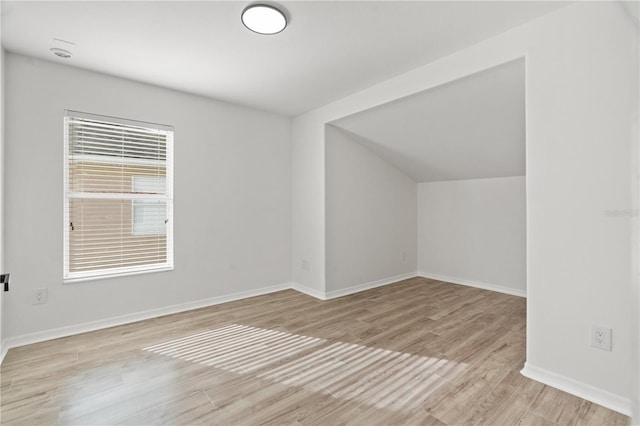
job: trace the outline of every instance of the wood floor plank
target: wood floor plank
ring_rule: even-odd
[[[582,406],[586,401],[567,393],[548,386],[545,386],[531,406],[531,410],[533,413],[546,418],[559,425],[572,425],[575,423]]]
[[[515,371],[511,370],[491,393],[490,396],[478,405],[485,409],[476,409],[477,412],[473,414],[468,418],[476,424],[511,425],[515,424],[522,418],[545,386],[541,383],[530,380]]]
[[[576,420],[576,425],[593,426],[601,425],[616,426],[625,426],[629,424],[629,418],[621,414],[613,412],[605,408],[587,401],[583,404],[577,419]]]
[[[518,421],[516,424],[518,426],[557,426],[557,424],[541,416],[536,415],[530,412],[526,412]],[[606,424],[604,422],[601,426]]]
[[[4,425],[120,425],[418,425],[624,425],[629,418],[523,377],[519,372],[524,364],[526,331],[525,299],[430,279],[415,278],[326,302],[289,290],[17,348],[10,350],[0,368],[0,422]]]

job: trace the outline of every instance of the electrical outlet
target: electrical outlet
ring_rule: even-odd
[[[33,289],[32,298],[32,304],[34,305],[39,304],[43,304],[47,303],[47,288],[35,288],[37,289]]]
[[[405,261],[406,261],[407,256],[406,255],[406,251],[403,251],[402,254],[402,260]]]
[[[607,351],[612,351],[612,329],[610,328],[595,325],[591,325],[591,346],[595,348],[601,349]]]

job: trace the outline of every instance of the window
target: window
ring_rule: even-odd
[[[173,127],[68,111],[64,120],[65,147],[64,246],[64,280],[69,281],[173,269],[172,177]]]

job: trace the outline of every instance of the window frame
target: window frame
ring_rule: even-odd
[[[64,130],[63,189],[63,283],[69,283],[110,278],[174,270],[174,260],[173,249],[174,245],[173,224],[173,166],[173,149],[174,133],[173,126],[81,112],[65,109],[63,123]],[[128,199],[114,192],[98,194],[85,193],[80,197],[69,189],[70,179],[69,149],[70,143],[69,126],[70,120],[77,118],[137,128],[144,128],[162,133],[166,136],[165,194],[157,196],[142,194],[136,197],[130,197],[133,211],[134,199],[161,199],[166,202],[167,216],[168,221],[166,225],[166,261],[161,263],[113,268],[106,268],[80,272],[69,272],[70,251],[69,253],[70,230],[69,209],[70,200],[74,198],[113,199]],[[130,159],[135,163],[137,159]]]

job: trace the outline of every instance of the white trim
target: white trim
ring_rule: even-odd
[[[1,342],[0,343],[0,366],[4,360],[9,348],[7,342],[7,340],[6,339]]]
[[[360,292],[379,287],[391,284],[403,280],[416,277],[417,276],[416,272],[412,272],[370,282],[349,287],[342,289],[330,291],[325,293],[326,299],[333,299]]]
[[[625,415],[631,416],[631,399],[615,394],[576,380],[531,364],[532,363],[526,362],[521,374],[529,378],[587,400]]]
[[[419,272],[418,274],[410,273],[326,293],[292,282],[211,298],[130,314],[64,327],[33,333],[6,339],[0,343],[0,363],[1,365],[9,349],[21,346],[107,328],[132,323],[157,317],[215,305],[289,289],[293,289],[321,300],[331,299],[386,285],[417,276],[455,283],[453,278]],[[628,416],[631,414],[631,400],[626,398],[536,366],[527,362],[521,372],[524,376],[613,410]],[[492,290],[496,286],[489,286],[493,288],[481,287]],[[464,285],[471,285],[462,283],[457,283]]]
[[[526,291],[495,285],[464,279],[419,271],[418,276],[425,278],[457,284],[493,291],[526,298]]]
[[[12,348],[93,331],[150,319],[166,315],[173,314],[215,305],[289,289],[293,286],[290,282],[282,284],[230,294],[230,295],[214,297],[135,313],[88,322],[81,324],[63,327],[7,338],[2,344],[2,350],[6,351]]]
[[[305,294],[320,300],[327,300],[325,292],[314,289],[311,288],[298,283],[293,282],[291,285],[291,288],[297,291]]]
[[[165,155],[168,161],[170,161],[170,167],[166,167],[165,186],[165,192],[169,199],[167,202],[167,216],[168,222],[166,228],[167,263],[173,266],[174,264],[174,228],[173,223],[174,219],[173,215],[174,187],[174,169],[175,165],[174,156],[174,133],[172,131],[167,134],[166,144],[166,151]]]
[[[114,127],[110,124],[115,123],[125,126],[134,127],[141,130],[145,130],[150,133],[167,132],[173,132],[174,127],[171,125],[135,120],[112,116],[94,114],[72,110],[65,110],[65,115],[75,119],[96,121],[100,123],[99,126],[101,125],[105,127]]]
[[[162,316],[196,309],[289,289],[295,290],[321,300],[338,297],[393,283],[405,279],[415,277],[416,273],[409,273],[389,278],[326,293],[305,286],[298,283],[288,283],[211,298],[160,308],[94,321],[27,334],[6,339],[2,344],[2,349],[5,353],[11,348],[17,347],[102,329],[131,323]]]
[[[330,291],[331,292],[316,290],[298,283],[293,283],[291,288],[320,300],[326,300],[333,299],[352,294],[387,285],[406,279],[418,276],[415,272],[412,272],[366,283],[357,285],[342,289]]]
[[[136,275],[151,273],[173,271],[175,267],[165,264],[154,264],[152,268],[150,268],[146,265],[124,268],[112,269],[113,273],[101,273],[97,274],[90,272],[79,272],[75,273],[70,277],[64,277],[62,282],[65,284],[70,284],[82,282],[106,279]]]
[[[69,257],[69,234],[70,220],[69,215],[70,205],[70,200],[67,194],[69,186],[69,125],[70,119],[65,110],[65,115],[63,121],[63,187],[62,189],[63,201],[63,256],[62,275],[64,279],[68,269],[67,264]]]
[[[120,316],[37,332],[9,338],[2,342],[1,346],[0,363],[8,350],[12,348],[78,334],[131,323],[167,315],[220,304],[288,289],[292,289],[308,295],[320,300],[326,300],[340,297],[391,284],[406,279],[426,276],[422,273],[407,273],[392,277],[329,292],[325,292],[310,288],[301,284],[292,282],[205,299]],[[452,278],[444,277],[434,278],[452,283]]]

